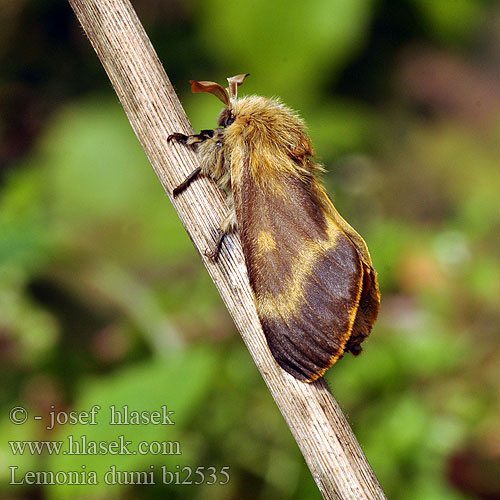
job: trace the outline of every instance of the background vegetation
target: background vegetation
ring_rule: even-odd
[[[136,140],[99,63],[67,3],[61,0],[4,0],[0,2],[0,394],[0,497],[8,499],[152,498],[205,499],[319,499],[319,493],[288,430],[256,370],[201,263]],[[341,213],[366,237],[380,279],[383,297],[381,315],[360,359],[347,356],[326,375],[389,497],[402,500],[500,499],[500,69],[500,4],[478,0],[327,0],[305,1],[135,0],[135,6],[196,128],[212,128],[221,105],[214,97],[189,94],[189,78],[223,81],[227,75],[251,72],[241,92],[279,96],[306,118],[319,158],[329,171],[324,180]],[[123,470],[151,470],[150,466],[231,467],[227,486],[145,485],[49,486],[10,485],[9,465],[21,470],[106,470],[113,464]],[[107,441],[122,434],[129,440],[180,441],[183,456],[59,456],[13,455],[7,440],[63,439],[69,434]],[[103,407],[98,426],[60,426],[49,432],[36,420],[17,427],[8,420],[9,409],[20,404],[37,416],[52,410],[86,410],[97,404]],[[175,426],[131,426],[117,430],[106,424],[105,411],[111,404],[152,411],[165,404],[175,412]]]

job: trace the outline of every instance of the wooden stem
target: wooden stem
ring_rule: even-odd
[[[350,500],[386,498],[347,421],[323,379],[311,384],[301,383],[280,369],[270,354],[256,311],[247,275],[240,243],[236,234],[225,239],[217,264],[204,256],[204,251],[213,245],[214,228],[220,227],[226,211],[221,193],[208,179],[201,177],[176,199],[171,196],[172,190],[200,165],[194,153],[184,146],[167,142],[167,137],[174,132],[193,133],[192,127],[162,66],[145,32],[128,0],[68,0],[106,70],[131,124],[159,179],[170,198],[229,311],[244,341],[297,442],[324,498]]]

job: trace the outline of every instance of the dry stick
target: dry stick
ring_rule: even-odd
[[[153,167],[191,238],[229,311],[268,387],[292,432],[325,499],[382,499],[386,498],[347,421],[323,379],[311,384],[299,382],[280,368],[272,358],[260,325],[248,279],[239,238],[232,235],[225,240],[218,262],[214,264],[203,255],[203,251],[213,245],[214,231],[223,220],[226,210],[221,193],[208,179],[200,179],[195,182],[174,201],[169,193],[199,165],[197,156],[181,145],[166,144],[168,135],[174,132],[192,133],[192,127],[161,64],[134,11],[128,0],[68,0],[98,55],[112,83],[133,128]]]

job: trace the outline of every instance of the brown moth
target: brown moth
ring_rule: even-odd
[[[206,254],[215,261],[225,234],[237,230],[240,236],[249,277],[262,327],[272,354],[282,368],[300,380],[310,382],[317,379],[348,351],[358,356],[363,341],[369,334],[378,313],[380,297],[376,274],[365,241],[339,214],[318,178],[322,168],[312,160],[313,150],[303,122],[294,112],[277,100],[259,96],[237,97],[237,88],[248,75],[239,75],[228,79],[229,87],[225,89],[217,83],[191,80],[192,92],[210,92],[226,104],[218,118],[219,129],[202,131],[196,135],[172,134],[168,139],[196,148],[202,165],[172,192],[176,197],[200,174],[212,178],[227,194],[228,214],[218,231],[214,249]]]

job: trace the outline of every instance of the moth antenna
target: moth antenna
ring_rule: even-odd
[[[249,75],[249,73],[245,74],[241,74],[231,77],[227,78],[228,82],[229,82],[229,86],[226,90],[229,95],[231,103],[234,104],[237,99],[238,86],[242,84]]]
[[[190,80],[191,85],[193,93],[200,93],[205,92],[213,94],[227,106],[230,106],[230,100],[228,92],[221,85],[214,82],[208,81],[202,81]]]

